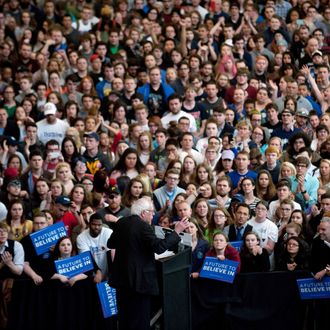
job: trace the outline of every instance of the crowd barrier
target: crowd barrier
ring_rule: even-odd
[[[230,284],[204,279],[191,280],[191,313],[193,330],[227,329],[234,330],[276,330],[322,330],[329,329],[330,300],[308,301],[301,301],[298,292],[296,282],[297,278],[311,277],[309,273],[274,272],[268,273],[240,274],[235,280],[234,284]],[[83,330],[87,329],[92,330],[116,330],[116,318],[103,319],[102,312],[95,285],[89,281],[78,282],[72,287],[65,286],[57,281],[51,281],[36,287],[30,280],[16,280],[13,287],[8,330],[37,330],[42,329],[53,330]],[[190,330],[188,329],[172,329],[176,330]]]

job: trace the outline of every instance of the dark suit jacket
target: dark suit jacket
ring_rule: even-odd
[[[122,218],[115,224],[114,230],[108,242],[108,247],[116,250],[115,256],[112,267],[112,271],[109,277],[110,285],[114,287],[124,287],[134,290],[139,293],[153,295],[157,295],[159,291],[156,270],[156,266],[154,253],[160,254],[176,245],[180,240],[179,236],[175,231],[162,240],[157,238],[151,226],[142,220],[139,216],[134,215]]]
[[[236,229],[234,224],[232,224],[231,226],[230,224],[229,231],[228,235],[229,241],[237,241]],[[248,224],[245,228],[243,233],[242,236],[244,236],[244,234],[250,231],[252,231],[253,227],[252,226]]]

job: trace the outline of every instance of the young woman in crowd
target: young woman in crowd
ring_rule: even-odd
[[[68,284],[72,286],[78,281],[84,280],[89,277],[93,278],[93,281],[97,283],[102,280],[102,274],[100,270],[95,263],[94,259],[92,259],[94,268],[90,271],[76,275],[70,278],[64,275],[60,274],[56,272],[55,264],[53,264],[53,274],[51,278],[53,280],[58,280],[64,284]],[[70,237],[64,236],[59,239],[56,244],[53,253],[53,260],[64,260],[69,258],[75,255],[75,250],[74,252],[73,244]]]
[[[286,241],[284,251],[279,256],[276,265],[276,270],[283,271],[291,271],[302,270],[307,269],[308,265],[308,256],[306,252],[303,244],[299,237],[292,236]]]
[[[55,178],[59,180],[63,185],[67,194],[70,194],[73,188],[75,183],[73,173],[72,175],[70,164],[65,162],[60,162],[56,167],[55,174]]]
[[[13,199],[8,206],[8,211],[7,216],[5,221],[7,225],[9,234],[9,239],[20,241],[24,237],[30,234],[33,228],[33,224],[31,220],[26,219],[25,207],[23,202],[19,199]]]
[[[214,209],[210,218],[207,228],[205,232],[205,237],[209,243],[212,243],[212,241],[214,234],[222,232],[225,226],[231,225],[233,222],[233,220],[226,208],[220,207],[216,207],[218,208]]]
[[[243,240],[243,245],[240,250],[241,268],[241,273],[254,272],[266,272],[270,270],[270,264],[268,251],[260,246],[260,239],[257,233],[250,231],[245,234]]]
[[[259,199],[267,201],[271,201],[276,195],[276,189],[271,177],[270,173],[266,170],[259,170],[258,173],[256,183],[255,192],[256,190],[256,195]]]
[[[201,268],[206,254],[209,249],[209,245],[207,241],[206,241],[204,237],[203,232],[197,220],[193,218],[189,218],[189,226],[186,230],[187,233],[192,235],[192,254],[191,277],[196,279],[199,275],[199,272]]]
[[[141,162],[139,158],[139,156],[136,150],[132,148],[127,148],[123,153],[122,155],[113,169],[110,176],[112,178],[117,178],[120,176],[126,175],[130,177],[131,179],[135,177],[141,172],[143,168],[143,164]]]
[[[212,246],[205,256],[208,257],[213,257],[217,258],[222,261],[226,259],[238,262],[239,264],[237,269],[237,273],[239,273],[240,272],[241,262],[239,253],[235,248],[230,245],[228,238],[225,234],[221,233],[215,233],[213,237],[213,242]]]
[[[124,192],[122,200],[123,205],[127,207],[131,207],[134,201],[137,200],[143,196],[143,195],[146,191],[143,183],[140,179],[136,178],[133,178],[129,183]]]
[[[193,214],[195,218],[198,222],[203,231],[204,233],[208,225],[210,217],[211,217],[211,208],[209,205],[207,200],[203,198],[202,198],[195,200],[193,207]]]
[[[139,153],[139,158],[142,164],[145,165],[149,160],[151,151],[153,150],[152,138],[149,132],[145,131],[146,132],[142,132],[138,139],[137,149],[138,155]]]

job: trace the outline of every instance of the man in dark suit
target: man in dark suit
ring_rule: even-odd
[[[150,227],[154,212],[154,206],[150,198],[144,197],[135,202],[131,208],[131,216],[127,217],[121,218],[115,223],[114,230],[108,242],[108,247],[115,250],[115,255],[109,277],[109,281],[110,285],[116,288],[118,312],[119,328],[121,330],[137,329],[144,330],[150,329],[150,299],[152,295],[157,295],[159,291],[156,272],[156,267],[154,253],[161,253],[176,246],[180,240],[179,234],[187,228],[189,223],[188,219],[184,218],[176,224],[174,231],[163,240],[157,238],[151,226]]]
[[[251,212],[249,206],[245,203],[239,203],[236,208],[234,224],[233,224],[224,228],[224,232],[228,237],[230,242],[231,241],[239,241],[243,240],[243,237],[246,232],[252,231],[253,227],[247,223],[251,215]]]
[[[321,221],[318,227],[318,237],[314,238],[312,243],[311,258],[311,270],[313,271],[315,279],[320,280],[326,275],[330,275],[330,217],[324,217]]]

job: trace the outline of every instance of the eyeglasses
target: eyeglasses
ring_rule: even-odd
[[[267,211],[267,209],[262,207],[256,207],[256,211]]]
[[[93,186],[93,183],[89,182],[86,182],[81,184],[86,185]]]
[[[169,180],[175,181],[180,179],[179,178],[173,177],[167,177],[168,181]]]
[[[214,218],[226,218],[226,216],[222,214],[217,215],[216,213],[214,216]]]
[[[154,214],[156,212],[153,210],[145,210],[146,212]]]

